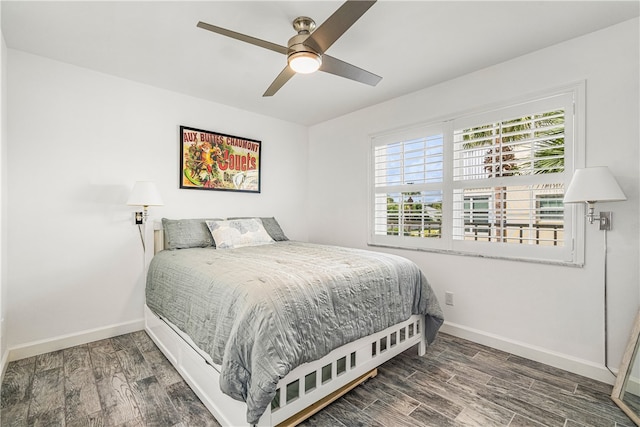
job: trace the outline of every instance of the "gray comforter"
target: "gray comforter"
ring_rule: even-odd
[[[443,320],[441,308],[425,277],[415,264],[404,258],[376,252],[289,241],[272,244],[227,250],[198,248],[159,252],[152,260],[147,277],[146,300],[149,309],[169,320],[184,332],[221,367],[220,386],[225,393],[248,404],[247,421],[255,424],[274,397],[278,381],[298,365],[320,358],[341,345],[381,330],[409,318],[411,314],[426,314],[426,324],[423,329],[428,341],[432,341]]]

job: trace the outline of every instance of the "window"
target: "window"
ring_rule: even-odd
[[[423,129],[406,133],[397,140],[375,146],[373,155],[375,172],[374,233],[378,236],[391,236],[414,237],[436,239],[441,237],[443,162],[443,136],[439,129]]]
[[[372,191],[370,244],[419,249],[449,251],[466,254],[570,263],[582,263],[582,254],[576,250],[575,239],[582,239],[572,209],[565,209],[562,202],[564,190],[583,151],[581,138],[576,137],[577,123],[582,124],[583,109],[579,103],[583,95],[583,84],[564,91],[514,105],[448,119],[442,122],[372,137]]]

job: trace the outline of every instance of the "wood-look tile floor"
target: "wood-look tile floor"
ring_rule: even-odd
[[[582,426],[632,426],[631,422],[609,398],[612,386],[441,333],[424,358],[417,356],[415,347],[381,366],[378,376],[355,389],[303,423],[304,426],[412,426],[507,426],[514,427],[547,426],[569,427]],[[219,425],[144,332],[141,331],[13,362],[7,368],[1,388],[1,426],[135,426],[182,427]]]

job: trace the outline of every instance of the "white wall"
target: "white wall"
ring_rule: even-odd
[[[6,334],[5,329],[6,323],[4,320],[6,301],[5,295],[6,289],[6,256],[7,240],[4,233],[6,221],[6,213],[7,204],[5,200],[7,193],[7,182],[6,178],[7,168],[7,158],[6,154],[7,142],[7,138],[6,125],[7,121],[6,114],[6,78],[7,74],[6,69],[6,52],[7,50],[0,23],[0,372],[5,366],[5,361],[8,355],[8,348],[6,344]],[[1,12],[2,8],[0,6],[0,21],[1,23]]]
[[[140,328],[144,297],[142,247],[132,217],[133,208],[125,205],[131,187],[136,180],[149,179],[156,181],[165,203],[164,207],[150,208],[150,214],[156,218],[221,217],[237,215],[275,216],[291,239],[307,239],[307,220],[300,212],[306,201],[307,128],[289,123],[143,85],[9,49],[8,58],[8,226],[3,228],[4,237],[8,237],[7,313],[9,347],[25,350],[12,352],[11,358],[27,356],[34,348],[49,350],[41,343],[67,336],[73,337],[96,329],[101,334]],[[179,189],[179,125],[185,125],[255,139],[262,141],[262,190],[260,194]]]
[[[310,241],[366,248],[367,235],[368,155],[370,134],[422,122],[568,84],[586,79],[586,166],[608,164],[628,197],[626,202],[597,206],[602,210],[614,210],[614,230],[609,233],[610,365],[617,370],[640,299],[638,268],[639,252],[638,202],[639,92],[639,25],[637,19],[539,51],[421,91],[314,126],[310,130],[309,158],[310,162],[309,195]],[[603,369],[603,234],[593,225],[586,230],[586,266],[578,268],[399,250],[387,250],[415,260],[426,273],[443,303],[445,290],[455,293],[455,307],[444,306],[448,331],[609,381],[614,379]]]

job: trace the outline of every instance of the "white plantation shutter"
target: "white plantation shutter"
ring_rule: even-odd
[[[564,230],[564,208],[561,202],[564,194],[565,170],[565,133],[572,133],[573,99],[567,96],[556,96],[512,108],[508,108],[478,117],[467,117],[453,122],[453,179],[455,183],[453,193],[453,239],[521,245],[530,245],[563,247],[568,244]],[[481,195],[487,198],[486,214],[488,221],[480,223],[473,221],[469,214],[468,199]],[[544,213],[550,203],[555,203],[554,216]],[[568,121],[570,126],[565,130]]]
[[[573,211],[562,204],[564,190],[576,166],[576,100],[581,99],[585,87],[578,85],[563,92],[518,104],[454,118],[438,124],[375,136],[372,140],[372,190],[370,243],[411,248],[440,250],[489,256],[575,263],[581,261],[575,247],[577,229]]]
[[[373,203],[373,240],[379,243],[389,242],[388,236],[394,236],[393,240],[408,241],[411,247],[421,247],[424,239],[441,239],[442,207],[442,187],[444,167],[443,158],[443,137],[441,125],[414,129],[389,137],[379,137],[374,140],[373,153],[374,186]]]
[[[376,187],[387,187],[401,185],[414,185],[430,183],[441,183],[443,179],[443,148],[442,133],[429,134],[429,130],[424,128],[424,134],[401,141],[389,143],[382,143],[374,147],[374,160],[376,183]]]
[[[454,130],[455,145],[454,150],[454,158],[463,160],[454,164],[454,179],[479,179],[491,177],[563,172],[564,168],[558,169],[554,165],[558,160],[564,161],[564,135],[565,113],[564,109],[555,109],[527,116],[513,118],[503,121],[482,124],[470,128]]]

